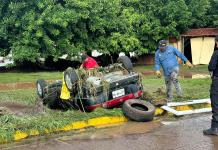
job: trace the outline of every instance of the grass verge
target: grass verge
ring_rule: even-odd
[[[5,115],[0,117],[0,127],[1,125],[0,134],[0,143],[4,143],[5,141],[9,142],[14,140],[13,136],[16,131],[20,131],[25,133],[31,131],[29,130],[39,131],[39,134],[43,135],[47,132],[56,130],[62,128],[67,125],[73,123],[71,122],[83,121],[94,118],[106,116],[112,117],[113,116],[123,116],[121,109],[105,110],[107,109],[98,108],[100,109],[97,109],[91,113],[85,113],[78,111],[71,110],[64,112],[59,111],[55,111],[47,109],[46,113],[37,115],[29,115],[20,117],[12,115]]]
[[[0,142],[4,143],[4,140],[11,141],[13,140],[13,133],[18,130],[24,132],[33,129],[39,131],[39,134],[44,134],[45,130],[54,130],[61,127],[73,122],[86,120],[97,117],[108,116],[123,116],[121,109],[114,109],[110,110],[104,109],[98,109],[91,113],[83,113],[79,111],[69,110],[64,112],[60,111],[53,111],[46,108],[46,113],[42,114],[28,114],[24,116],[5,115],[0,117]],[[191,79],[181,78],[180,82],[184,92],[184,98],[177,98],[175,94],[175,101],[206,98],[209,97],[209,88],[211,81],[209,78],[201,79]],[[0,74],[0,83],[21,82],[35,82],[38,78],[53,79],[60,79],[62,74],[61,72],[55,72],[51,73],[47,72],[41,73],[21,73],[23,74],[15,73],[4,73]],[[0,102],[15,102],[32,106],[35,104],[36,94],[35,89],[21,89],[23,90],[18,90],[0,91],[1,96],[0,98]],[[157,90],[159,88],[165,91],[165,86],[163,78],[159,79],[154,76],[144,76],[142,82],[144,86],[144,90],[151,94],[154,97],[158,97],[163,98],[167,97],[165,93],[158,93]],[[207,72],[206,66],[200,66],[199,68],[195,67],[193,72]],[[151,66],[147,67],[141,66],[137,68],[134,68],[140,72],[144,70],[151,70]],[[185,67],[181,69],[187,70]]]
[[[24,73],[26,72],[21,72],[15,73],[17,72],[13,72],[11,73],[0,73],[0,83],[6,83],[23,82],[35,82],[37,79],[42,78],[46,80],[59,79],[61,79],[62,75],[62,72],[30,72]]]

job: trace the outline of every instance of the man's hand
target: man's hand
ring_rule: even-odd
[[[193,65],[188,61],[186,61],[186,64],[189,68],[193,68]]]
[[[157,77],[160,78],[161,77],[161,73],[158,69],[156,72]]]
[[[213,71],[210,71],[209,73],[212,79],[213,75]]]

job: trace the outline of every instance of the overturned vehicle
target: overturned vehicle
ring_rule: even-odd
[[[63,80],[59,80],[49,84],[45,80],[41,79],[37,80],[36,84],[37,88],[38,99],[50,108],[53,109],[59,108],[64,109],[70,109],[68,108],[78,109],[82,111],[90,112],[98,107],[109,108],[122,107],[123,112],[125,116],[132,120],[139,121],[149,121],[153,119],[155,108],[153,105],[148,102],[139,99],[143,93],[143,89],[140,75],[133,71],[133,66],[130,59],[126,56],[122,56],[118,58],[117,62],[107,67],[101,67],[90,70],[78,69],[69,68],[65,70],[63,76]]]

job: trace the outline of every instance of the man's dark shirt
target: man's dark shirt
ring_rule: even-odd
[[[214,76],[218,77],[218,49],[216,50],[215,50],[212,56],[209,64],[208,69],[211,73],[211,70],[213,72],[213,76]]]

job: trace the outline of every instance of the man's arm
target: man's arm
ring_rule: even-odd
[[[80,69],[84,68],[85,66],[85,60],[84,62],[82,62],[81,66],[80,64]]]
[[[156,72],[155,72],[158,78],[162,77],[161,76],[160,67],[161,65],[160,60],[158,54],[158,52],[156,52],[155,55],[155,68]]]
[[[158,52],[156,52],[155,55],[155,68],[156,72],[158,70],[160,70],[160,66],[161,66],[158,54]]]
[[[215,51],[212,56],[208,66],[208,70],[211,72],[215,70],[218,63],[218,51]]]

